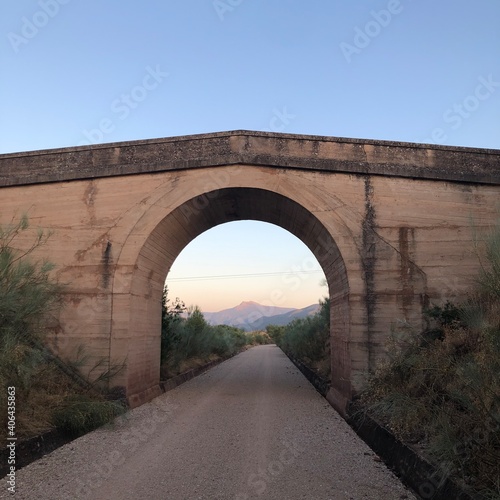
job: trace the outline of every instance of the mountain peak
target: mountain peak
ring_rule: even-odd
[[[214,313],[204,313],[205,319],[211,324],[224,324],[238,327],[247,330],[256,330],[263,329],[269,324],[285,325],[294,319],[304,317],[315,313],[319,308],[319,304],[315,304],[301,309],[272,306],[265,306],[253,301],[243,301],[238,306]]]
[[[253,301],[242,301],[239,305],[234,308],[234,309],[239,310],[247,308],[256,306],[260,306],[261,305]]]

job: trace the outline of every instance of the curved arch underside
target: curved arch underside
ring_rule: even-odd
[[[228,188],[210,192],[192,199],[171,212],[157,227],[148,239],[141,252],[142,257],[161,261],[165,270],[162,280],[163,282],[172,264],[184,247],[203,232],[223,223],[242,220],[254,220],[271,223],[281,227],[299,238],[314,254],[324,271],[329,284],[335,284],[338,291],[340,278],[347,278],[344,264],[336,243],[318,219],[296,202],[275,192],[252,188]],[[342,288],[348,285],[346,280]]]
[[[142,248],[137,261],[131,291],[133,298],[131,304],[130,329],[147,339],[155,330],[159,341],[161,301],[161,294],[167,274],[174,261],[187,244],[203,232],[222,223],[243,220],[255,220],[274,224],[292,233],[304,243],[316,257],[324,272],[329,286],[331,305],[332,363],[332,385],[343,401],[349,399],[350,392],[348,356],[347,356],[349,317],[348,297],[349,289],[346,269],[340,252],[333,238],[320,221],[310,212],[296,202],[278,193],[262,189],[237,187],[212,191],[191,199],[176,208],[161,221],[149,236]],[[143,376],[147,379],[159,378],[159,362],[150,361]],[[137,392],[142,381],[129,379],[127,386],[131,393]],[[144,353],[131,362],[144,363],[144,357],[148,357],[146,350],[152,347],[144,342]],[[136,365],[130,372],[136,374],[142,368]],[[143,293],[148,282],[147,292]]]

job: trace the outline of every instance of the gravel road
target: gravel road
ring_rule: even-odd
[[[0,498],[70,500],[82,498],[104,500],[189,500],[214,499],[345,500],[395,500],[415,498],[338,415],[276,346],[259,346],[244,352],[147,404],[133,410],[110,426],[95,431],[68,444],[17,472],[17,491],[14,497],[8,493],[6,479],[0,481]]]

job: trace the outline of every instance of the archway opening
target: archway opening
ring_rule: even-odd
[[[166,285],[168,290],[166,311],[162,311],[161,380],[215,359],[233,354],[247,343],[277,343],[295,357],[317,370],[326,379],[330,379],[329,318],[328,290],[324,273],[312,252],[295,236],[276,225],[264,222],[246,220],[221,224],[201,234],[186,246],[175,261],[167,277]],[[292,320],[296,320],[292,326],[285,328]]]
[[[227,222],[247,220],[266,222],[279,226],[294,235],[306,245],[315,257],[324,272],[328,286],[330,303],[331,359],[332,365],[332,386],[329,399],[339,408],[344,408],[351,395],[349,344],[349,286],[345,264],[337,245],[330,233],[315,215],[293,200],[278,193],[262,189],[237,187],[211,191],[195,197],[183,203],[168,214],[147,237],[138,257],[132,279],[129,318],[129,329],[136,339],[133,357],[129,356],[126,385],[128,394],[139,394],[159,381],[159,357],[151,354],[159,352],[161,321],[161,298],[165,279],[175,260],[184,248],[199,235],[211,228]]]
[[[310,250],[297,238],[287,231],[273,224],[256,221],[246,220],[221,224],[202,233],[183,249],[169,271],[166,282],[170,298],[179,297],[189,306],[199,306],[203,313],[211,313],[235,307],[242,301],[254,302],[267,307],[299,308],[311,305],[328,294],[326,278],[320,265]]]

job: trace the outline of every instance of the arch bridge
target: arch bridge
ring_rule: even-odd
[[[224,222],[250,219],[276,224],[300,238],[312,251],[326,274],[331,302],[331,348],[332,382],[328,399],[341,413],[384,355],[384,344],[395,321],[404,320],[418,330],[424,325],[423,310],[429,304],[462,297],[480,266],[474,251],[473,222],[476,232],[485,230],[497,221],[500,196],[500,151],[354,139],[242,131],[229,132],[0,155],[0,224],[7,224],[15,217],[27,212],[32,224],[54,232],[37,254],[57,264],[56,277],[66,285],[66,302],[51,336],[52,347],[62,356],[70,356],[82,343],[92,358],[127,364],[114,382],[124,387],[131,406],[136,406],[159,395],[160,332],[162,291],[169,268],[184,247],[202,232]],[[269,299],[281,306],[278,295]]]

